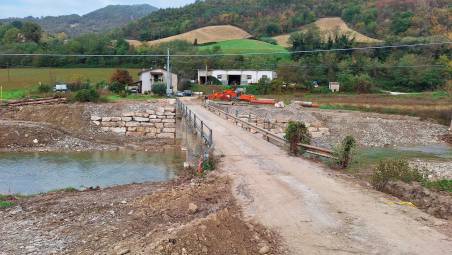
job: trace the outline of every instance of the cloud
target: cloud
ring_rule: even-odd
[[[63,1],[47,0],[1,0],[0,7],[0,18],[33,16],[37,17],[46,16],[54,16],[72,14],[85,14],[94,10],[113,4],[141,4],[146,3],[160,8],[173,7],[179,7],[194,2],[194,0],[154,0],[150,1],[142,0],[67,0]]]

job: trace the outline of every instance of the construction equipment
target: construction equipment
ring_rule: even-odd
[[[211,100],[228,101],[230,101],[237,98],[237,93],[236,93],[232,90],[225,90],[224,92],[220,92],[214,93],[208,96],[208,99]]]

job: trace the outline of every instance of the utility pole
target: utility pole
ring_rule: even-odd
[[[171,87],[172,83],[172,78],[170,64],[170,50],[168,47],[167,52],[167,95],[168,97],[172,95],[172,91]]]

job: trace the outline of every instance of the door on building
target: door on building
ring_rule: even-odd
[[[228,85],[241,85],[241,75],[228,75]]]

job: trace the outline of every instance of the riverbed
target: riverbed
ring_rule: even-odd
[[[150,153],[135,151],[79,152],[59,153],[0,153],[0,194],[16,194],[31,195],[65,188],[85,189],[92,187],[109,187],[117,185],[136,183],[168,181],[175,178],[182,169],[186,157],[185,154],[175,148],[161,152],[154,152]]]

